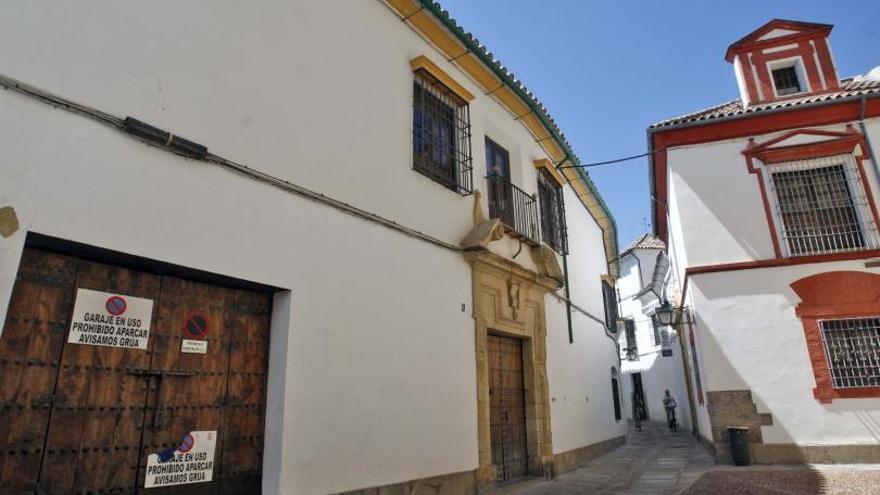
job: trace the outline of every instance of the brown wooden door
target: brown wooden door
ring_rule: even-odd
[[[490,420],[493,463],[496,467],[497,481],[504,481],[528,474],[527,439],[525,417],[525,391],[524,384],[522,342],[518,339],[488,335],[489,363]]]
[[[0,341],[0,446],[0,486],[9,493],[34,493],[37,487],[49,420],[62,351],[67,333],[67,319],[72,307],[77,260],[69,257],[26,250],[22,257]]]
[[[102,490],[119,493],[130,491],[136,480],[136,463],[146,390],[142,381],[130,371],[149,366],[149,353],[144,350],[67,343],[65,337],[55,390],[56,398],[52,408],[46,440],[46,449],[39,482],[42,493],[82,493]],[[89,289],[157,300],[160,293],[160,276],[79,260],[75,283],[69,288],[73,299],[76,289]],[[63,334],[67,337],[69,313],[64,318]]]
[[[167,276],[163,277],[26,248],[14,289],[6,325],[0,338],[0,398],[2,402],[0,430],[0,485],[5,493],[145,493],[161,495],[176,493],[255,493],[259,491],[270,305],[268,294],[202,284]],[[65,343],[77,288],[124,294],[154,300],[148,349],[129,349]],[[174,444],[192,430],[218,431],[212,482],[143,490],[147,456]],[[185,327],[195,314],[209,346],[205,354],[181,353],[182,338],[191,338]]]

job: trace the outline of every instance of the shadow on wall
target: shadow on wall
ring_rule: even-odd
[[[726,236],[713,235],[703,236],[703,242],[715,239],[715,249],[707,248],[705,252],[730,252],[724,247],[732,242],[736,243],[746,255],[748,259],[730,259],[717,262],[735,262],[766,258],[768,254],[773,255],[772,241],[769,237],[769,226],[763,213],[763,204],[758,198],[762,209],[762,214],[751,222],[743,222],[744,209],[735,207],[723,209],[718,207],[734,204],[728,201],[712,201],[713,199],[730,197],[730,185],[727,181],[718,179],[717,171],[710,167],[694,167],[686,173],[689,180],[685,180],[685,175],[679,175],[678,189],[684,187],[699,205],[696,210],[702,209],[710,214],[719,225],[727,229]],[[753,181],[754,189],[758,190],[759,184],[753,174],[749,174],[744,158],[742,158],[741,168],[734,169],[736,174],[743,174]],[[698,225],[690,225],[686,229],[683,224],[683,229],[698,232],[702,230]],[[756,246],[749,240],[760,241],[767,239],[764,246]],[[731,230],[731,225],[741,227]],[[684,224],[685,220],[681,218],[680,223]]]
[[[721,313],[710,333],[704,314],[697,310],[695,330],[702,349],[716,349],[707,358],[712,360],[712,370],[707,370],[707,376],[713,372],[725,375],[722,387],[707,388],[710,418],[713,422],[713,432],[702,432],[716,443],[719,462],[729,462],[727,426],[749,426],[749,439],[752,444],[764,444],[762,426],[773,426],[773,437],[779,442],[793,444],[797,442],[782,420],[793,425],[799,415],[810,414],[810,409],[820,410],[837,417],[824,422],[835,423],[859,421],[867,434],[880,443],[880,399],[835,399],[833,403],[821,404],[813,396],[813,389],[816,385],[811,361],[806,346],[805,335],[793,308],[801,301],[791,289],[778,293],[771,285],[755,283],[753,275],[745,272],[726,272],[721,276],[705,275],[700,277],[699,290],[703,297],[714,305],[713,310]],[[775,457],[772,452],[784,452],[768,444],[760,462],[788,462]],[[787,410],[780,418],[773,409],[786,406],[792,398],[802,406],[799,411]],[[735,354],[720,343],[719,339],[737,343]],[[779,269],[775,276],[784,277],[793,274],[785,269]],[[753,331],[746,339],[741,333],[744,325]],[[775,363],[772,369],[761,370],[761,363]],[[802,455],[786,449],[786,457]],[[797,329],[791,326],[792,321],[798,321]],[[809,429],[815,432],[820,426],[814,425]],[[758,407],[770,413],[758,413]]]

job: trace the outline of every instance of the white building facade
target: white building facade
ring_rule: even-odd
[[[676,420],[681,430],[691,429],[689,402],[678,332],[673,326],[664,326],[658,323],[654,313],[674,296],[668,292],[676,288],[670,282],[670,267],[664,243],[653,235],[644,234],[619,255],[619,276],[616,288],[619,300],[618,343],[620,350],[624,411],[627,419],[633,419],[633,396],[640,396],[648,421],[666,422],[667,418],[663,400],[667,389],[676,404]]]
[[[742,91],[739,100],[653,125],[648,132],[653,157],[651,170],[656,234],[668,242],[674,280],[682,296],[677,299],[679,324],[688,354],[687,366],[700,434],[722,459],[729,458],[727,426],[748,426],[752,462],[870,462],[880,460],[878,437],[880,394],[880,322],[877,220],[880,126],[880,81],[870,77],[839,78],[829,45],[830,25],[774,20],[729,47],[727,56]]]
[[[93,5],[29,2],[6,8],[0,22],[2,66],[0,200],[0,351],[5,404],[0,441],[17,455],[2,458],[3,486],[23,493],[126,492],[141,486],[192,483],[191,493],[352,493],[375,487],[467,494],[522,475],[555,475],[622,443],[626,425],[615,417],[610,376],[619,373],[616,339],[606,326],[601,282],[616,279],[614,220],[586,173],[558,167],[579,162],[541,104],[432,1],[391,0],[360,2],[284,2],[255,9],[232,2]],[[182,477],[162,468],[184,461],[191,451],[213,461]],[[70,341],[72,324],[94,334],[83,341]]]

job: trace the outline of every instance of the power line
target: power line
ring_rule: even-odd
[[[642,154],[630,156],[622,158],[598,162],[589,163],[577,165],[566,165],[559,167],[560,169],[571,168],[584,168],[619,163],[655,154],[666,150],[664,149],[661,149],[650,152],[647,152]]]

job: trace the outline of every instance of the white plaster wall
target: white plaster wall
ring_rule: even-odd
[[[621,317],[633,319],[636,330],[636,341],[640,357],[639,361],[626,361],[626,354],[623,350],[626,346],[626,336],[622,331],[618,338],[621,349],[622,368],[625,372],[621,375],[625,386],[627,408],[624,413],[627,418],[632,418],[630,395],[633,391],[631,373],[636,372],[641,373],[643,388],[647,403],[649,420],[665,422],[665,409],[662,402],[664,392],[668,389],[678,405],[676,412],[678,422],[682,429],[690,428],[690,414],[681,353],[677,334],[669,327],[673,356],[664,358],[661,354],[661,345],[655,345],[651,317],[659,304],[656,296],[646,295],[639,298],[633,297],[651,281],[658,249],[637,249],[621,258],[621,271],[618,283],[621,293],[621,300],[619,308]],[[641,265],[641,278],[639,274],[638,265]],[[646,270],[651,270],[646,276]]]
[[[285,306],[276,306],[273,324],[290,319],[288,328],[273,328],[273,343],[287,343],[286,353],[274,353],[270,369],[273,385],[267,423],[267,448],[282,452],[282,460],[267,461],[266,486],[280,485],[282,493],[324,493],[476,468],[475,357],[473,347],[473,319],[461,310],[461,303],[470,304],[470,271],[461,256],[394,233],[210,165],[183,160],[143,145],[83,119],[6,93],[0,118],[4,166],[0,170],[4,202],[16,206],[23,229],[2,244],[7,247],[0,272],[5,289],[12,285],[26,229],[127,253],[286,288],[292,292],[288,315],[279,314]]]
[[[571,298],[574,303],[591,314],[591,318],[576,310],[572,310],[573,343],[569,343],[565,303],[550,295],[545,298],[548,330],[547,343],[547,367],[551,401],[551,419],[554,453],[561,453],[624,435],[625,423],[615,421],[611,385],[611,368],[618,366],[615,342],[604,333],[604,309],[601,288],[601,276],[607,273],[604,256],[599,250],[602,245],[602,232],[594,221],[585,219],[566,206],[570,253],[568,260]],[[567,205],[577,200],[573,192],[566,188],[564,198]]]
[[[669,195],[671,254],[677,258],[679,277],[684,268],[774,258],[772,239],[761,197],[757,175],[749,173],[742,152],[748,145],[748,137],[671,149],[667,154],[670,179]],[[880,136],[880,118],[866,121],[868,134],[876,149]],[[866,162],[866,170],[875,201],[879,201],[877,175],[870,162]],[[786,143],[791,144],[821,140],[813,136],[800,136]],[[784,133],[780,132],[755,137],[756,142],[763,143]],[[845,124],[817,128],[841,133],[847,129]]]
[[[4,317],[26,231],[33,231],[118,251],[290,289],[276,297],[270,372],[264,488],[267,493],[328,493],[477,468],[474,331],[470,310],[471,274],[461,255],[417,241],[204,163],[182,159],[148,147],[96,123],[7,91],[0,96],[0,205],[15,206],[23,228],[0,245],[0,320]],[[130,115],[206,145],[213,152],[331,196],[456,244],[472,226],[473,197],[460,196],[411,170],[411,58],[425,54],[478,97],[471,103],[475,188],[485,189],[484,135],[509,148],[513,181],[530,193],[537,189],[532,161],[545,156],[526,130],[379,2],[267,2],[258,9],[231,1],[111,5],[37,1],[8,6],[0,20],[0,72],[118,116]],[[571,399],[553,403],[554,437],[558,453],[619,435],[611,409],[609,370],[616,353],[598,324],[575,315],[575,345],[569,345],[559,304],[548,304],[548,364],[552,395]],[[601,319],[603,311],[599,277],[606,270],[600,230],[570,190],[565,191],[571,241],[572,299]],[[511,258],[518,245],[507,240],[493,245],[495,251]],[[531,268],[526,247],[516,260]]]
[[[866,269],[863,260],[696,275],[691,280],[703,361],[711,363],[712,373],[703,382],[710,391],[750,389],[760,412],[772,412],[774,426],[763,427],[764,443],[833,444],[870,444],[880,442],[880,399],[852,399],[836,400],[830,404],[821,404],[813,396],[815,381],[805,341],[803,326],[793,309],[801,301],[789,287],[794,281],[818,273],[842,270],[879,272],[875,269]]]

